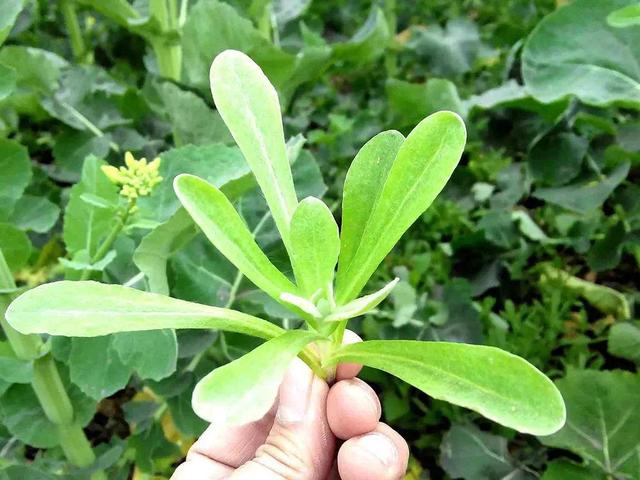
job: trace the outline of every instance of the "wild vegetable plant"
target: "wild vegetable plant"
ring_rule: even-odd
[[[10,324],[20,332],[89,337],[121,332],[173,328],[219,329],[260,337],[267,341],[241,358],[214,370],[199,382],[193,394],[193,410],[204,419],[217,423],[243,424],[261,418],[272,405],[285,370],[297,355],[319,376],[331,382],[339,362],[357,362],[392,374],[430,395],[474,410],[490,419],[519,431],[539,435],[551,434],[561,428],[566,418],[562,396],[550,380],[525,360],[497,348],[457,343],[390,340],[341,345],[348,320],[371,311],[390,294],[398,279],[376,292],[359,297],[374,271],[413,222],[428,208],[450,177],[463,152],[466,136],[463,121],[453,112],[438,112],[422,120],[406,138],[397,131],[384,131],[367,142],[357,154],[346,176],[340,230],[329,208],[320,199],[309,197],[298,202],[287,155],[277,92],[258,66],[246,55],[229,49],[216,57],[211,68],[211,87],[216,106],[251,168],[267,202],[290,259],[295,282],[283,273],[263,253],[235,208],[219,189],[194,175],[179,175],[173,188],[185,209],[212,243],[256,286],[304,319],[306,328],[287,331],[265,320],[233,310],[198,304],[121,286],[87,282],[61,281],[43,285],[21,295],[10,305],[6,315]]]

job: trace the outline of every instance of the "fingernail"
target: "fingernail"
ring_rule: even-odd
[[[281,424],[287,424],[300,423],[305,419],[310,400],[313,380],[313,375],[311,371],[303,362],[296,359],[287,372],[281,386],[279,396],[279,404],[275,419]]]
[[[353,379],[347,380],[350,386],[357,387],[360,391],[364,393],[367,400],[371,407],[372,411],[378,412],[377,413],[378,420],[381,415],[381,407],[380,403],[378,399],[372,391],[370,387],[363,381],[359,379],[355,378]]]
[[[385,435],[377,432],[373,432],[364,436],[357,440],[356,446],[361,449],[369,455],[378,460],[383,466],[388,468],[393,466],[396,464],[398,457],[398,452],[394,443]]]

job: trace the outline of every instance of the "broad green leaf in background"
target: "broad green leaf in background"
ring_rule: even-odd
[[[0,221],[7,220],[13,210],[16,203],[23,193],[31,179],[32,175],[31,161],[27,149],[14,140],[4,139],[0,139],[0,184]]]
[[[7,320],[15,329],[24,333],[46,333],[53,335],[88,337],[105,335],[118,332],[154,330],[169,328],[186,328],[221,329],[266,338],[271,338],[280,334],[282,329],[273,324],[255,317],[231,310],[197,304],[117,285],[108,285],[90,281],[86,282],[61,281],[42,285],[23,294],[10,305],[6,313]]]
[[[378,199],[362,232],[362,237],[352,256],[351,261],[345,264],[341,262],[338,269],[336,296],[338,304],[343,304],[355,298],[365,285],[371,275],[406,230],[429,206],[444,187],[460,158],[466,141],[465,125],[458,115],[451,112],[439,112],[428,117],[418,124],[400,147],[382,188]],[[343,223],[346,228],[346,218]]]
[[[633,26],[640,26],[640,4],[636,3],[625,7],[624,7],[611,13],[607,16],[607,23],[611,26],[618,28],[625,28]]]
[[[565,184],[572,180],[579,174],[581,166],[589,145],[587,139],[568,132],[547,135],[535,143],[530,150],[528,156],[528,164],[535,180],[555,186]]]
[[[291,259],[298,286],[303,294],[310,297],[320,291],[324,294],[319,298],[325,298],[332,293],[332,284],[340,247],[338,227],[329,208],[320,200],[314,197],[308,197],[299,203],[291,220]]]
[[[389,26],[382,9],[378,7],[373,7],[366,21],[358,31],[347,41],[333,44],[333,56],[336,60],[353,63],[357,65],[367,64],[382,55],[387,47],[391,33],[389,30]]]
[[[403,135],[396,131],[385,131],[374,136],[362,147],[352,162],[347,173],[344,184],[342,206],[341,245],[339,260],[339,273],[348,270],[355,254],[360,246],[365,228],[370,221],[372,214],[381,194],[397,153],[404,141]]]
[[[569,479],[574,480],[599,480],[603,478],[601,474],[596,470],[583,465],[579,465],[573,462],[560,458],[549,462],[547,468],[541,478],[541,480],[565,480]]]
[[[239,359],[216,369],[200,381],[194,390],[192,404],[197,415],[204,419],[217,425],[239,425],[258,420],[266,414],[273,404],[283,377],[291,362],[306,345],[320,338],[316,333],[300,330],[291,330],[265,343]]]
[[[504,479],[515,480],[535,480],[535,476],[519,467],[509,451],[507,438],[482,431],[471,423],[467,425],[453,425],[443,438],[440,447],[440,464],[452,478],[470,480],[487,480]]]
[[[0,379],[6,382],[13,383],[30,383],[33,377],[33,366],[32,362],[27,362],[14,357],[4,356],[0,356]]]
[[[196,236],[198,229],[184,208],[179,208],[168,220],[157,227],[142,239],[134,253],[133,260],[138,268],[146,275],[149,283],[149,288],[151,292],[169,295],[169,287],[167,279],[167,262],[170,256]]]
[[[27,262],[32,251],[32,244],[25,232],[8,223],[0,223],[0,249],[11,271],[16,271],[22,268]]]
[[[640,365],[640,329],[635,323],[617,323],[611,327],[608,340],[608,351],[613,355],[633,361]]]
[[[45,115],[40,103],[44,95],[52,93],[57,87],[62,69],[69,64],[61,57],[52,52],[36,48],[13,45],[0,48],[0,63],[7,67],[12,68],[15,73],[15,89],[11,96],[6,100],[20,112],[29,113],[41,116]]]
[[[628,175],[630,168],[630,162],[624,162],[619,165],[611,172],[607,176],[590,178],[572,184],[559,187],[539,188],[533,192],[533,196],[547,202],[555,204],[567,209],[578,213],[585,214],[601,206],[616,188]]]
[[[416,84],[392,78],[387,80],[385,87],[390,109],[393,116],[393,124],[399,127],[415,125],[426,116],[441,110],[451,110],[465,117],[466,108],[460,98],[454,83],[445,79],[431,78],[426,83]]]
[[[140,378],[158,381],[172,374],[176,368],[178,349],[175,332],[169,329],[161,330],[130,332],[121,332],[114,335],[111,344],[112,348],[117,354],[122,362],[136,372]]]
[[[109,181],[99,168],[106,163],[95,157],[91,156],[86,158],[83,167],[81,181],[73,186],[70,191],[68,203],[65,210],[63,232],[63,236],[68,252],[72,255],[81,250],[85,250],[89,256],[93,255],[97,247],[104,237],[110,230],[114,220],[113,212],[107,209],[100,208],[83,200],[81,195],[90,194],[99,197],[110,203],[117,204],[118,198],[117,187]]]
[[[81,389],[83,393],[96,400],[100,400],[124,388],[128,383],[133,370],[121,360],[112,347],[113,337],[107,335],[90,338],[73,338],[71,342],[71,348],[68,361],[70,377],[73,383]]]
[[[360,363],[392,374],[435,398],[471,409],[496,422],[524,433],[547,435],[557,431],[565,423],[565,409],[562,397],[551,381],[542,373],[525,360],[502,350],[492,347],[443,342],[428,342],[404,340],[378,340],[343,346],[330,357],[330,363],[347,362]]]
[[[0,45],[2,44],[9,34],[19,14],[23,7],[23,0],[2,0],[0,15]]]
[[[437,23],[427,27],[417,26],[412,28],[412,37],[408,45],[419,56],[421,61],[426,63],[430,75],[448,77],[448,78],[460,76],[472,69],[474,63],[483,52],[484,48],[477,25],[467,18],[458,17],[449,20],[443,30]]]
[[[631,372],[615,371],[569,370],[566,376],[556,382],[566,402],[567,410],[567,422],[564,428],[553,435],[539,438],[544,445],[569,450],[583,458],[587,465],[598,470],[602,476],[613,478],[634,478],[640,469],[640,458],[637,454],[637,449],[640,442],[640,411],[637,407],[640,394],[640,376]]]
[[[15,384],[0,397],[0,420],[9,431],[22,442],[37,448],[51,448],[59,444],[58,436],[60,432],[59,428],[47,418],[35,394],[31,385],[23,384]],[[75,385],[68,381],[67,371],[61,370],[62,378],[74,409],[74,422],[83,427],[89,423],[95,414],[96,410],[96,402],[87,396]]]
[[[54,165],[55,169],[48,173],[53,178],[65,182],[77,182],[81,176],[84,161],[87,156],[95,156],[99,158],[104,158],[109,154],[111,138],[108,134],[101,136],[96,136],[90,132],[68,129],[55,136],[55,142],[52,151],[55,160]]]
[[[15,87],[16,83],[16,73],[14,69],[4,65],[0,63],[0,101],[1,101],[10,95],[13,91]]]
[[[293,293],[297,288],[272,264],[256,243],[246,224],[223,193],[215,187],[200,178],[188,175],[180,175],[175,182],[175,190],[182,204],[212,243],[250,280],[256,285],[277,300],[283,292]]]
[[[567,96],[575,96],[585,103],[598,106],[619,105],[640,109],[640,72],[637,67],[640,57],[640,50],[631,46],[640,45],[640,29],[636,26],[628,28],[614,28],[607,23],[607,17],[613,12],[626,6],[637,4],[637,0],[577,0],[553,12],[539,23],[526,42],[522,56],[522,71],[525,83],[532,95],[542,102],[549,103]]]
[[[152,196],[140,199],[139,204],[140,212],[144,217],[153,219],[160,222],[166,221],[179,209],[180,203],[173,189],[173,181],[176,176],[183,173],[197,175],[224,191],[227,184],[243,179],[250,171],[241,153],[237,147],[231,147],[218,143],[204,145],[189,145],[169,150],[160,155],[161,161],[159,173],[163,178],[162,182],[155,187]]]
[[[177,147],[190,144],[201,145],[216,143],[229,143],[233,141],[230,133],[218,113],[208,106],[204,100],[194,93],[180,88],[169,82],[147,84],[145,91],[148,97],[153,95],[154,97],[151,103],[155,110],[161,115],[166,115],[171,124],[174,142]]]
[[[289,223],[297,205],[297,199],[288,158],[286,152],[280,106],[277,93],[258,65],[253,62],[248,56],[238,51],[228,50],[217,56],[211,67],[211,91],[218,110],[241,150],[255,177],[264,195],[285,245],[289,250]]]
[[[241,16],[231,5],[215,0],[201,0],[192,8],[184,27],[182,41],[184,55],[183,72],[186,82],[205,91],[208,84],[207,72],[213,58],[227,49],[241,50],[249,55],[264,68],[273,83],[280,86],[289,75],[294,62],[294,56],[278,49],[259,32],[248,19]]]
[[[23,195],[16,204],[10,219],[11,223],[26,231],[33,231],[37,233],[46,233],[55,225],[60,213],[60,208],[46,197],[42,197],[30,195]]]

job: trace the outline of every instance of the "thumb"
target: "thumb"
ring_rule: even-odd
[[[253,459],[240,467],[228,478],[232,480],[314,480],[325,480],[334,461],[335,439],[328,425],[326,413],[326,401],[329,388],[325,381],[315,376],[309,368],[297,358],[289,369],[280,387],[278,406],[273,426],[264,444],[258,448]]]

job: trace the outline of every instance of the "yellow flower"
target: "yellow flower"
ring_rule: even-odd
[[[155,186],[162,181],[162,177],[158,173],[160,165],[160,158],[156,158],[148,164],[145,157],[137,161],[130,152],[126,152],[124,157],[125,165],[118,168],[111,166],[101,166],[103,172],[112,183],[121,186],[120,195],[130,200],[132,200],[149,195]]]

